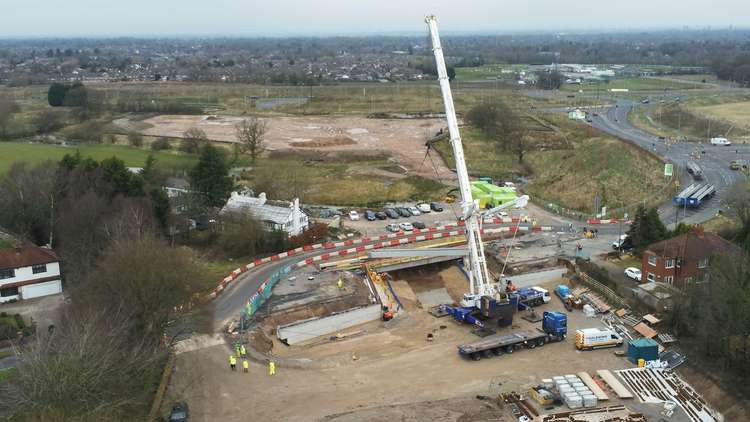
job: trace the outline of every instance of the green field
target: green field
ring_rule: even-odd
[[[519,71],[526,67],[522,65],[487,64],[483,66],[473,67],[459,67],[455,68],[456,72],[456,80],[461,81],[494,80],[494,79],[505,80],[515,80],[515,73],[502,73],[503,70]]]
[[[38,164],[48,160],[59,161],[66,154],[75,154],[77,149],[85,157],[90,157],[98,161],[115,156],[124,161],[127,167],[142,167],[151,151],[127,146],[109,145],[90,145],[86,144],[67,147],[54,145],[8,142],[0,142],[0,174],[5,174],[10,168],[14,162],[26,162],[32,165]],[[167,169],[182,170],[190,168],[197,160],[195,156],[174,153],[154,152],[154,156],[157,160],[157,165],[161,168]]]

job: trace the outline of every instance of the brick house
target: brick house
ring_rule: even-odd
[[[22,247],[0,249],[0,302],[5,302],[15,299],[27,299],[61,293],[62,287],[59,259],[51,249],[34,246],[24,246]]]
[[[709,267],[711,257],[716,254],[740,254],[740,248],[734,244],[713,233],[705,232],[699,226],[688,233],[649,245],[643,254],[642,263],[642,282],[663,282],[683,289],[685,284],[695,281],[702,281],[705,276],[705,271]]]

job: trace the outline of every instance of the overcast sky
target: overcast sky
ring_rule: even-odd
[[[750,26],[750,0],[597,0],[582,1],[558,0],[264,0],[0,0],[0,37],[17,36],[101,36],[114,35],[137,36],[164,35],[237,35],[258,36],[421,33],[426,30],[421,18],[426,14],[437,14],[443,32],[501,32],[546,30],[631,29],[658,28]]]

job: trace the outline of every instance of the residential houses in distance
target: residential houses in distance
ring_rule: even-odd
[[[0,249],[0,302],[6,302],[14,300],[30,299],[50,295],[62,293],[62,284],[60,266],[60,260],[51,249],[32,245],[26,245],[19,247],[8,247]]]

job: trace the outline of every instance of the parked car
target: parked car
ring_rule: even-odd
[[[358,212],[354,210],[353,210],[349,212],[349,219],[352,221],[358,221],[360,218]]]
[[[188,406],[186,402],[179,402],[174,404],[170,413],[169,420],[171,422],[188,422]]]
[[[432,202],[430,205],[431,210],[437,212],[441,212],[443,211],[443,207],[441,204]]]
[[[413,206],[407,208],[411,215],[413,216],[417,216],[421,215],[421,213],[417,207]]]
[[[375,217],[379,220],[384,220],[388,218],[388,215],[384,212],[380,211],[375,213]]]
[[[375,214],[373,211],[369,210],[365,210],[364,213],[365,220],[372,221],[376,220]]]
[[[406,208],[401,207],[396,209],[401,217],[411,217],[412,215],[410,211]]]
[[[628,267],[624,272],[625,276],[629,278],[639,282],[641,281],[641,277],[642,275],[640,270],[636,268],[632,267]]]
[[[399,226],[402,230],[407,231],[412,231],[414,228],[411,223],[407,222],[402,222],[404,223],[400,223]]]
[[[399,232],[400,230],[400,228],[398,224],[392,223],[387,225],[386,226],[386,230],[390,232]]]
[[[414,221],[413,223],[412,221],[412,226],[417,229],[425,229],[426,227],[426,225],[422,222],[418,221]]]
[[[425,213],[429,213],[431,210],[430,204],[425,203],[421,203],[415,206],[417,207],[417,208],[420,212]]]
[[[396,210],[391,208],[388,208],[384,210],[384,213],[390,218],[395,219],[399,218],[399,214]]]

